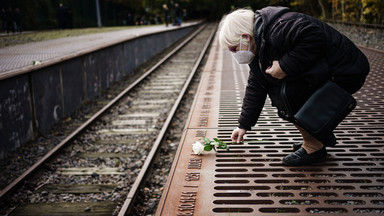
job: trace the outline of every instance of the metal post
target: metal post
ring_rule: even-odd
[[[100,12],[99,0],[95,0],[96,6],[97,21],[98,27],[102,27],[101,17]]]

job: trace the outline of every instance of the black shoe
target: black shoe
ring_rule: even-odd
[[[303,143],[304,142],[299,142],[297,143],[293,143],[293,147],[292,145],[293,149],[293,153],[294,152],[298,150],[302,147]]]
[[[335,135],[332,132],[330,135],[325,137],[326,138],[320,139],[319,139],[323,144],[323,145],[327,147],[331,147],[335,146],[337,142],[336,139]]]
[[[327,158],[327,152],[324,146],[323,148],[313,153],[309,154],[302,148],[290,154],[283,158],[282,163],[285,166],[296,166],[309,165],[317,162],[321,162],[326,160]]]
[[[323,143],[323,145],[327,147],[331,147],[335,146],[337,142],[336,139],[336,138],[333,133],[332,134],[324,139],[319,140]],[[294,152],[298,150],[302,147],[303,142],[297,142],[299,143],[294,143],[293,146],[293,150]]]

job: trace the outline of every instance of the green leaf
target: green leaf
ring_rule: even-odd
[[[212,150],[212,146],[208,144],[205,144],[204,146],[204,150],[207,151],[211,151]]]
[[[216,138],[213,138],[214,140],[215,141],[219,143],[220,144],[224,142]]]
[[[213,140],[212,142],[209,138],[203,137],[202,136],[204,143],[204,151],[211,151],[213,149],[216,153],[217,151],[217,149],[227,149],[225,150],[229,151],[229,147],[228,147],[227,143],[224,142],[217,138],[213,138]]]
[[[203,137],[203,139],[205,143],[206,144],[210,144],[210,142],[211,142],[209,138]]]

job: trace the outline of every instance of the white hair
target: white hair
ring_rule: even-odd
[[[251,39],[253,39],[254,19],[254,11],[247,9],[239,9],[225,16],[222,20],[220,24],[220,28],[219,41],[221,45],[226,47],[231,46],[237,46],[240,42],[241,34],[245,33],[251,36]],[[242,40],[242,44],[248,45],[248,40]]]

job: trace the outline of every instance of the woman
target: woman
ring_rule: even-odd
[[[296,113],[314,91],[328,80],[332,80],[348,92],[352,94],[359,90],[364,83],[369,70],[369,64],[366,57],[350,40],[328,25],[312,17],[300,13],[290,12],[288,8],[282,7],[267,7],[255,12],[245,9],[239,9],[227,15],[221,23],[219,39],[221,45],[227,47],[233,54],[239,64],[249,64],[251,70],[249,76],[238,127],[232,133],[232,142],[240,142],[244,141],[243,137],[256,123],[259,117],[268,94],[273,106],[277,107],[278,115],[284,119],[294,123],[292,116]],[[283,158],[283,165],[294,166],[307,165],[317,162],[326,160],[327,154],[326,147],[336,145],[336,139],[333,133],[323,137],[315,137],[297,125],[295,125],[303,137],[303,143],[294,144],[294,152]]]

